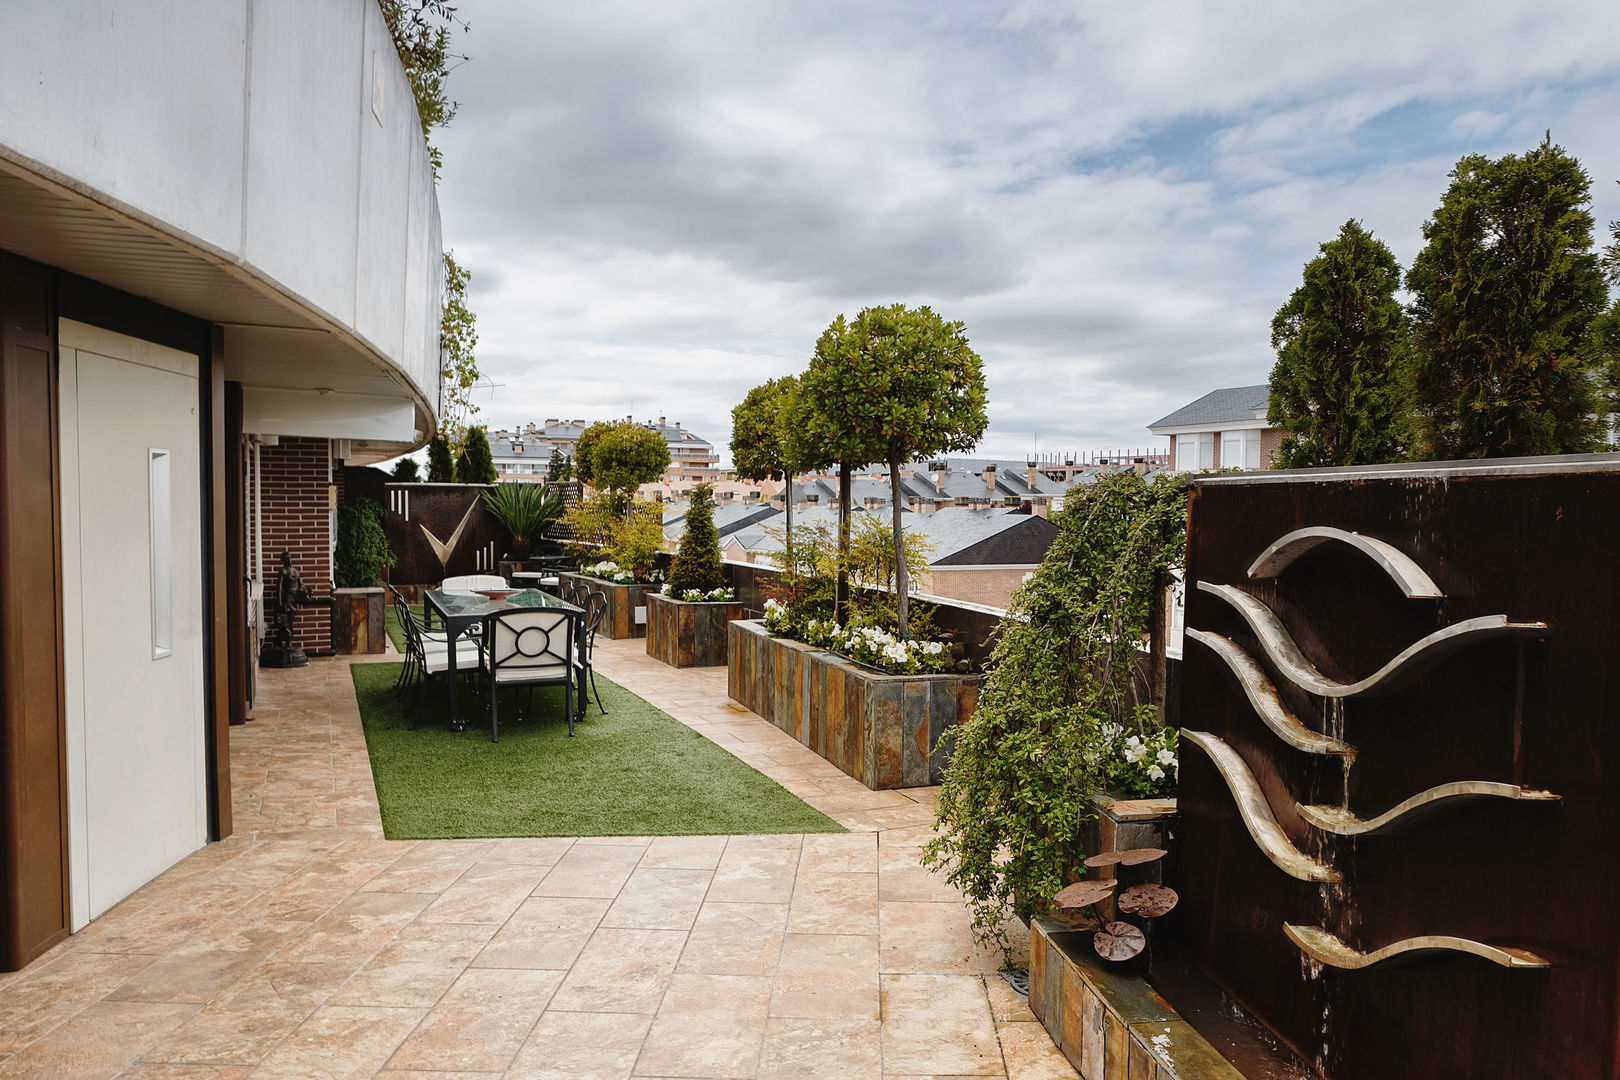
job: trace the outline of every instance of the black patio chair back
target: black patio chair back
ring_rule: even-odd
[[[592,659],[597,632],[609,609],[609,601],[604,591],[588,591],[582,603],[575,604],[586,611],[580,650],[580,661],[589,679],[591,690],[600,711],[606,715],[595,680]],[[582,712],[586,703],[582,701]]]
[[[562,683],[570,737],[574,735],[573,683],[576,646],[574,635],[575,620],[567,611],[544,607],[509,610],[490,619],[485,655],[489,679],[490,713],[492,741],[499,741],[498,698],[502,686],[532,686],[556,683]]]

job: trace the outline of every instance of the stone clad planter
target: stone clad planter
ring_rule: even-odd
[[[608,609],[599,630],[601,635],[613,640],[645,637],[646,631],[646,596],[651,592],[655,592],[658,586],[634,584],[622,585],[578,573],[561,573],[558,578],[564,587],[572,583],[580,583],[594,591],[602,591],[608,598]]]
[[[385,590],[381,587],[339,588],[331,590],[333,651],[338,654],[380,654],[386,651],[386,637],[384,619]]]
[[[657,593],[647,593],[646,651],[649,655],[673,667],[700,667],[721,666],[727,663],[728,623],[745,616],[744,604],[734,602],[687,602]]]
[[[925,786],[939,783],[945,756],[938,742],[948,728],[971,717],[978,699],[979,677],[958,675],[889,676],[802,643],[769,635],[760,621],[738,620],[729,623],[728,689],[731,697],[794,737],[851,776],[873,789]]]

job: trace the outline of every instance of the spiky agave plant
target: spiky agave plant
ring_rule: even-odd
[[[497,521],[512,534],[515,555],[524,558],[531,544],[542,538],[547,528],[563,515],[564,503],[557,493],[544,484],[504,482],[485,492],[482,497],[487,508]]]

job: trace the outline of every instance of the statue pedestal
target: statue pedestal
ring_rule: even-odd
[[[260,651],[259,666],[265,668],[289,668],[306,667],[309,663],[307,655],[301,646],[294,644],[283,646],[272,642],[264,645]]]

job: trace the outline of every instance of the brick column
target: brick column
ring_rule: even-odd
[[[274,594],[282,550],[291,551],[293,564],[317,601],[300,609],[294,624],[294,638],[311,656],[332,654],[330,600],[332,570],[329,486],[334,480],[328,440],[316,438],[282,437],[277,446],[262,446],[260,456],[263,528],[263,565],[261,570],[266,586],[266,612],[277,600]]]

